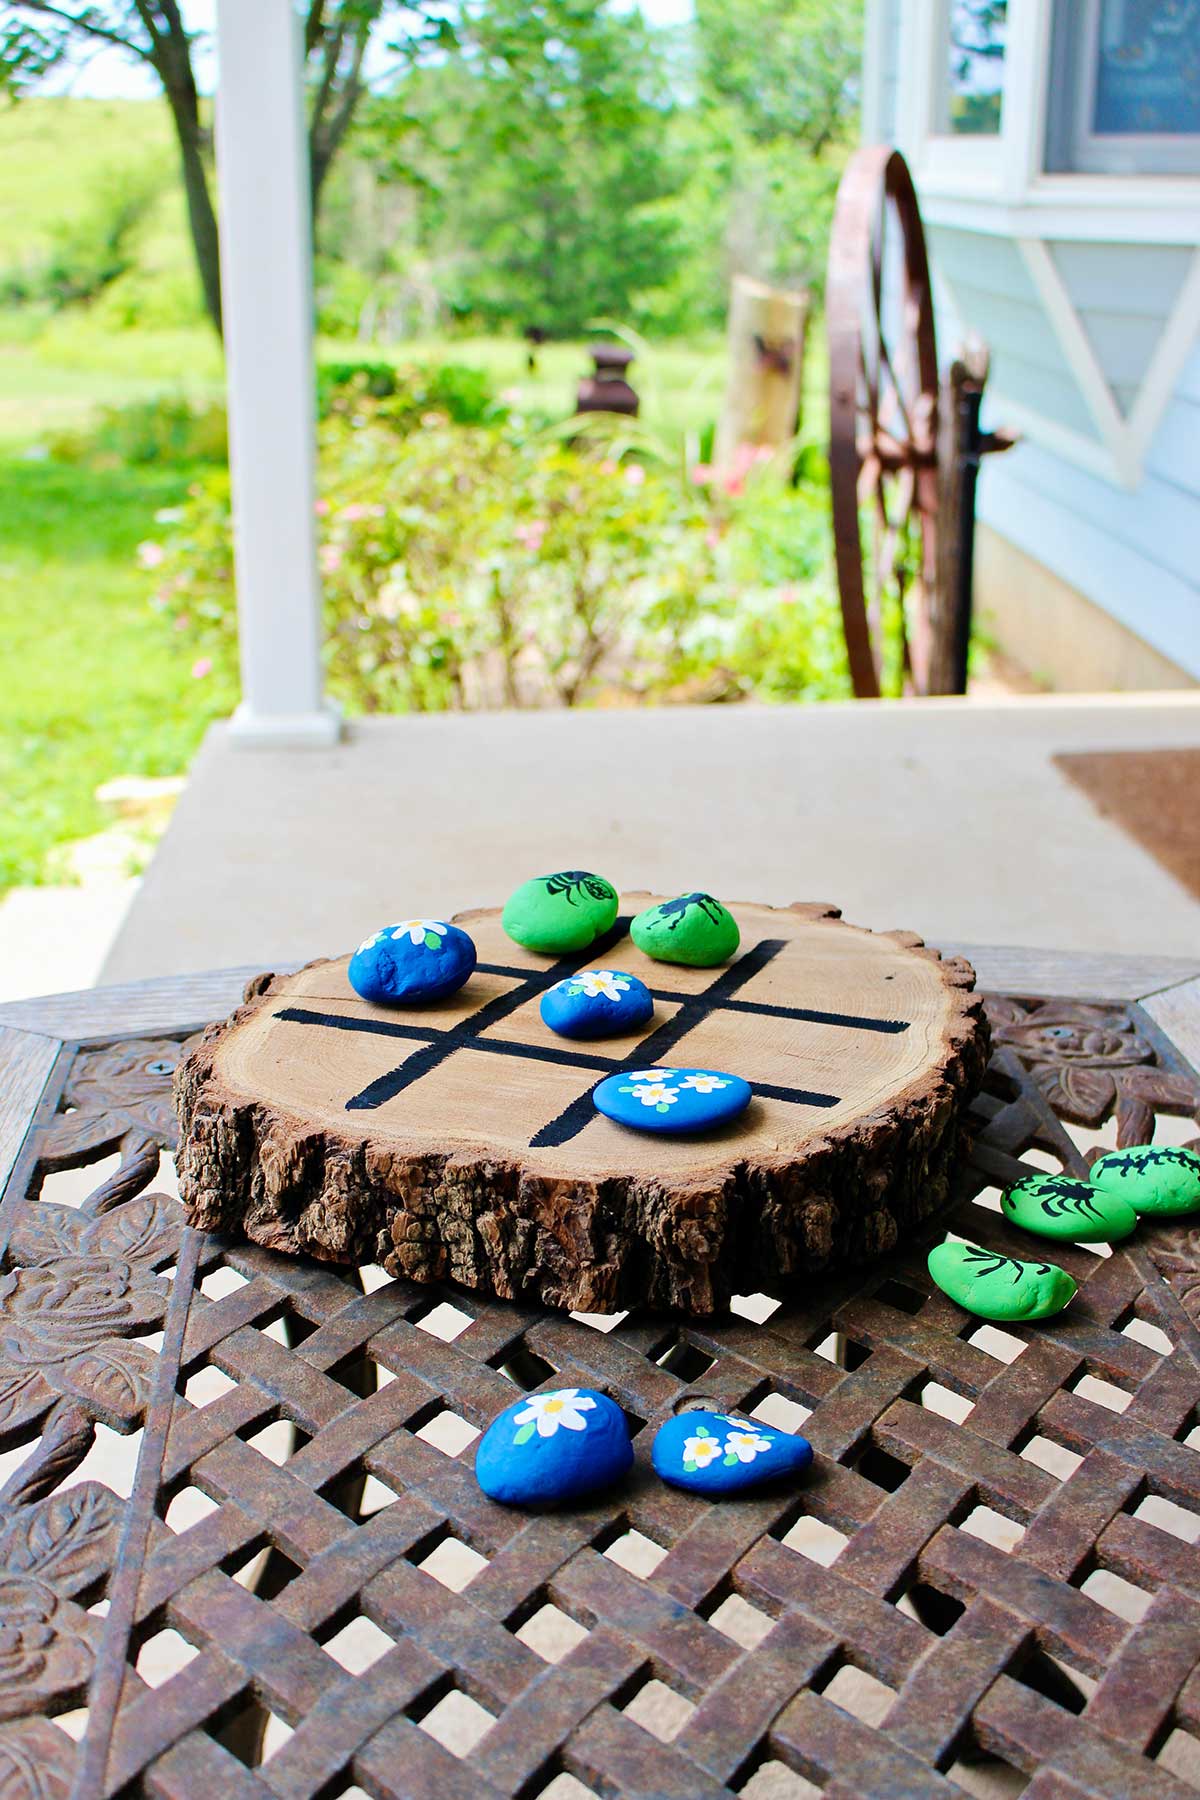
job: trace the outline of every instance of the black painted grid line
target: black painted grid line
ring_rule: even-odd
[[[486,1037],[482,1033],[544,991],[590,964],[594,966],[627,933],[631,920],[622,916],[605,935],[585,951],[561,958],[540,971],[495,964],[477,964],[481,972],[517,978],[517,985],[450,1027],[423,1026],[287,1007],[275,1016],[283,1021],[414,1040],[423,1046],[404,1062],[376,1078],[346,1103],[346,1110],[374,1110],[405,1090],[461,1048],[612,1075],[658,1062],[713,1011],[728,1010],[893,1033],[908,1029],[909,1022],[821,1012],[736,1000],[736,993],[786,947],[787,940],[761,939],[705,989],[692,993],[652,988],[653,997],[675,1003],[678,1011],[622,1058]],[[577,1135],[593,1115],[593,1083],[530,1139],[530,1147],[559,1146]],[[756,1082],[754,1091],[761,1096],[825,1109],[839,1104],[839,1095]]]
[[[727,1000],[721,1004],[728,1009],[839,1027],[863,1029],[888,1034],[898,1034],[910,1028],[910,1021],[795,1007],[786,1007],[763,1002]],[[654,999],[669,1002],[685,1002],[697,996],[689,992],[653,987],[648,990]],[[477,967],[478,972],[503,976],[524,976],[529,972],[513,966],[479,963]],[[619,969],[616,973],[633,973]]]

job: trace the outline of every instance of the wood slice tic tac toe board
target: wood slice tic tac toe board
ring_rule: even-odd
[[[478,946],[478,971],[454,997],[417,1009],[378,1008],[360,999],[347,982],[347,957],[313,963],[293,976],[258,978],[231,1020],[211,1027],[178,1072],[181,1190],[196,1226],[243,1233],[266,1247],[354,1263],[376,1262],[417,1281],[447,1278],[500,1295],[587,1311],[646,1305],[705,1314],[738,1292],[781,1289],[825,1269],[881,1253],[946,1201],[962,1109],[980,1087],[987,1054],[987,1028],[969,964],[941,959],[910,932],[873,933],[845,924],[831,907],[732,905],[743,939],[735,960],[712,970],[649,961],[629,941],[629,918],[654,898],[632,894],[611,933],[587,951],[557,961],[522,950],[503,933],[498,909],[457,916]],[[659,1065],[700,1066],[744,1075],[755,1095],[742,1118],[704,1137],[660,1137],[632,1131],[596,1114],[590,1092],[607,1073]],[[557,1037],[540,1021],[540,994],[574,970],[595,967],[636,971],[656,996],[652,1022],[626,1037],[582,1043]]]

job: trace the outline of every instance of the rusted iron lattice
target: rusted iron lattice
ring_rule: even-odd
[[[1200,1560],[1188,1542],[1200,1526],[1200,1233],[1184,1224],[1140,1232],[1108,1255],[1065,1245],[1054,1252],[1082,1285],[1068,1313],[1039,1327],[985,1328],[930,1287],[924,1244],[783,1303],[751,1296],[717,1322],[633,1315],[590,1322],[223,1245],[184,1229],[177,1201],[147,1192],[171,1135],[169,1076],[192,1013],[180,1003],[181,1030],[59,1052],[5,1198],[0,1413],[9,1479],[0,1496],[0,1796],[57,1800],[112,1795],[479,1800],[489,1796],[891,1797],[1023,1793],[1031,1800],[1164,1800],[1196,1791],[1178,1774],[1200,1725]],[[1023,1245],[995,1211],[995,1189],[1029,1163],[1083,1169],[1088,1135],[1145,1140],[1159,1116],[1196,1117],[1200,1080],[1147,1010],[1127,1002],[993,998],[995,1051],[950,1229],[1020,1255]],[[637,1466],[626,1484],[581,1509],[537,1517],[492,1506],[473,1484],[471,1439],[514,1397],[514,1387],[597,1385],[623,1404],[637,1431]],[[666,1488],[650,1472],[649,1443],[660,1419],[699,1395],[807,1433],[818,1454],[806,1486],[719,1505]],[[132,1496],[124,1502],[84,1464],[98,1431],[142,1432]],[[123,1164],[79,1207],[55,1203],[52,1175],[120,1150]]]

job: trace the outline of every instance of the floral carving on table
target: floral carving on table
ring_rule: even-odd
[[[120,1499],[99,1483],[86,1481],[57,1493],[50,1491],[80,1463],[92,1441],[92,1423],[83,1409],[70,1402],[59,1402],[33,1452],[0,1493],[0,1800],[64,1800],[70,1789],[76,1751],[72,1741],[48,1723],[52,1714],[84,1704],[103,1624],[84,1609],[89,1599],[101,1591],[115,1562],[122,1509]]]
[[[119,1149],[123,1167],[91,1197],[94,1210],[101,1210],[141,1190],[157,1173],[160,1149],[175,1147],[178,1131],[172,1096],[173,1073],[192,1039],[183,1044],[173,1039],[145,1038],[93,1050],[82,1050],[75,1058],[63,1094],[63,1109],[52,1118],[40,1145],[40,1162],[48,1169],[77,1167]]]
[[[1155,1047],[1140,1031],[1128,1008],[1076,1001],[1052,1000],[1026,1005],[1017,1000],[989,997],[986,1005],[995,1047],[1013,1049],[1055,1112],[1076,1124],[1097,1127],[1115,1111],[1121,1145],[1151,1141],[1156,1110],[1195,1116],[1200,1113],[1200,1083],[1194,1077],[1159,1067]]]
[[[128,1200],[98,1217],[48,1202],[25,1204],[8,1244],[10,1267],[0,1278],[0,1440],[25,1430],[63,1397],[73,1398],[114,1429],[129,1430],[139,1423],[150,1393],[155,1353],[135,1338],[153,1333],[161,1323],[169,1293],[169,1284],[154,1273],[176,1256],[183,1222],[180,1206],[165,1195],[147,1195]]]

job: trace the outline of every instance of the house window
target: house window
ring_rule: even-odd
[[[1046,142],[1046,170],[1114,174],[1200,174],[1200,0],[1055,0]]]
[[[995,136],[1000,132],[1007,25],[1007,0],[947,0],[945,14],[945,61],[941,95],[940,132],[955,135]]]

